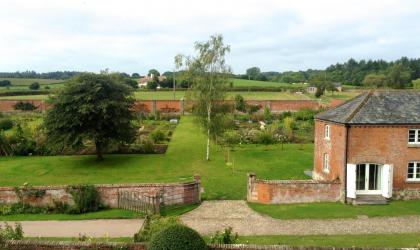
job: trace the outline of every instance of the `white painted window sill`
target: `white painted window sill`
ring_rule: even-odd
[[[410,148],[420,148],[420,143],[409,143],[408,146]]]
[[[406,183],[420,183],[420,179],[406,179]]]

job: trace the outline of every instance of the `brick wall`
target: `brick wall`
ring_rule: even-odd
[[[181,113],[185,110],[191,110],[192,104],[193,103],[181,100],[140,100],[135,102],[134,109],[135,111],[140,112],[152,113],[156,111],[164,113]],[[316,109],[320,108],[320,103],[316,100],[247,100],[246,102],[250,104],[257,105],[261,106],[262,111],[266,106],[270,108],[273,113],[274,112],[297,111],[304,108]],[[0,100],[0,112],[11,112],[15,111],[14,105],[21,100]],[[38,111],[44,111],[50,107],[44,100],[23,100],[29,102],[33,104],[38,107]],[[232,103],[234,101],[227,101]]]
[[[344,176],[343,167],[345,163],[346,137],[346,127],[341,124],[330,123],[323,121],[317,120],[315,121],[314,156],[314,179],[321,180],[330,181],[339,180],[344,183]],[[323,164],[325,154],[329,154],[329,162],[330,168],[329,172],[325,172]],[[326,124],[330,126],[330,139],[325,139],[325,128]]]
[[[101,201],[105,205],[112,208],[118,208],[118,194],[123,191],[134,192],[146,195],[154,195],[161,193],[167,205],[178,204],[191,204],[200,202],[200,180],[198,176],[196,176],[194,182],[184,183],[169,183],[165,184],[161,183],[151,184],[106,184],[96,185]],[[70,204],[74,204],[72,196],[67,190],[69,186],[35,186],[31,189],[40,190],[45,190],[45,194],[40,198],[32,197],[26,198],[25,202],[34,206],[52,206],[55,200]],[[19,202],[18,196],[16,194],[13,187],[0,187],[0,203],[11,204]]]
[[[255,174],[249,174],[248,179],[248,186],[247,201],[268,204],[279,204],[298,203],[321,202],[335,202],[340,200],[341,188],[341,184],[338,182],[333,182],[310,180],[266,180],[256,179]]]
[[[141,243],[99,243],[77,242],[60,242],[38,241],[29,241],[26,240],[22,241],[6,241],[3,247],[10,250],[79,250],[83,249],[88,250],[95,250],[99,249],[106,250],[122,249],[133,250],[147,250],[146,245]],[[211,250],[361,250],[376,249],[374,248],[361,248],[353,247],[349,248],[331,247],[317,247],[303,246],[301,247],[297,246],[275,245],[256,245],[234,244],[211,244],[208,249]],[[387,248],[380,248],[385,250]]]

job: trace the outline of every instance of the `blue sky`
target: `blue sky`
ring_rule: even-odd
[[[301,1],[263,0],[165,0],[106,1],[94,0],[0,0],[0,71],[34,70],[42,72],[60,70],[98,71],[107,68],[112,71],[137,72],[143,74],[151,68],[156,68],[162,72],[173,68],[173,57],[177,54],[193,54],[193,42],[206,40],[212,34],[219,33],[224,35],[226,43],[231,45],[231,52],[226,60],[236,73],[241,73],[251,66],[258,66],[264,71],[304,70],[310,68],[322,68],[337,62],[343,62],[350,58],[361,59],[380,59],[393,60],[403,56],[420,58],[420,1],[416,0],[363,0],[342,1],[338,0]]]

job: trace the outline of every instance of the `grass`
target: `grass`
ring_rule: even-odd
[[[230,81],[232,81],[234,87],[284,87],[288,88],[297,87],[304,87],[307,85],[301,84],[293,84],[276,82],[264,81],[251,80],[243,79],[239,79],[231,78]]]
[[[388,216],[416,215],[420,215],[420,200],[415,200],[413,201],[393,201],[386,205],[369,205],[357,206],[347,205],[340,203],[318,203],[296,204],[270,205],[249,203],[250,207],[257,212],[278,219],[323,219],[346,218],[356,218],[359,216],[364,215],[369,217]]]
[[[296,236],[245,236],[239,237],[239,243],[248,244],[273,245],[309,246],[318,247],[325,246],[338,247],[352,247],[375,248],[409,248],[419,247],[420,241],[420,234],[374,234],[352,235],[318,235]]]
[[[0,100],[46,100],[48,97],[48,95],[25,95],[21,96],[0,96]]]
[[[163,207],[160,211],[160,215],[165,216],[179,216],[186,213],[191,211],[199,207],[199,204],[194,204],[190,205],[174,205],[166,207]]]
[[[58,89],[63,87],[64,85],[64,81],[62,80],[50,79],[41,79],[21,78],[0,78],[0,81],[4,80],[8,80],[11,82],[12,86],[6,87],[0,87],[0,91],[22,90],[29,90],[29,85],[37,81],[40,85],[40,90],[44,90],[47,85],[50,89]]]
[[[238,244],[276,245],[283,245],[309,247],[352,247],[375,248],[414,248],[419,247],[420,241],[420,234],[365,234],[361,235],[317,235],[295,236],[286,236],[282,235],[274,236],[240,236],[238,240]],[[65,237],[25,237],[26,240],[55,241],[77,241],[77,238]],[[129,237],[121,237],[117,238],[95,238],[93,242],[119,242],[128,243],[133,242],[133,238]],[[210,243],[210,238],[205,236],[206,242]]]
[[[104,161],[98,163],[94,156],[44,156],[22,157],[0,157],[0,186],[16,186],[27,182],[33,185],[116,183],[178,182],[189,180],[195,174],[201,175],[204,189],[203,199],[244,199],[246,195],[247,172],[256,172],[257,177],[275,179],[300,179],[307,178],[302,171],[312,168],[313,154],[313,144],[304,145],[288,144],[284,145],[284,149],[279,145],[262,146],[248,145],[237,147],[233,153],[234,165],[233,169],[225,164],[225,152],[219,146],[212,146],[211,155],[211,161],[205,161],[205,147],[206,139],[204,135],[193,122],[193,118],[185,115],[175,130],[166,154],[132,155],[107,155]]]
[[[100,211],[81,214],[20,214],[12,215],[0,216],[0,221],[33,221],[54,220],[82,220],[105,219],[126,219],[143,218],[144,216],[138,213],[126,210],[116,209],[109,209]]]

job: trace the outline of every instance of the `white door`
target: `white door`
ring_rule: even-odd
[[[354,164],[347,164],[347,179],[346,184],[347,192],[347,197],[355,199],[356,197],[356,165]]]
[[[368,195],[382,195],[382,183],[381,179],[382,175],[382,165],[376,164],[366,163],[361,164],[356,164],[356,194],[363,195],[363,194]]]
[[[393,177],[393,166],[388,164],[384,164],[382,168],[382,196],[384,196],[386,198],[391,198],[392,196]]]

